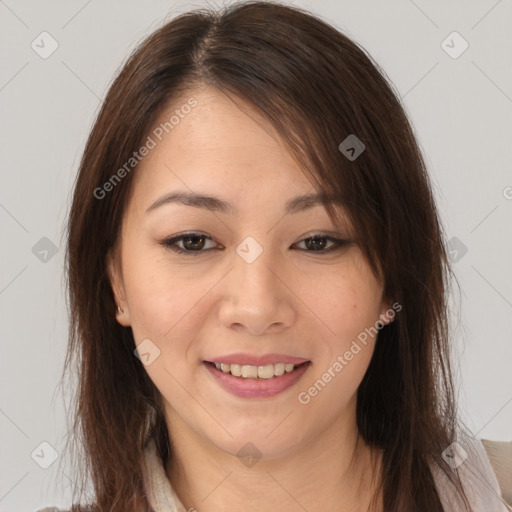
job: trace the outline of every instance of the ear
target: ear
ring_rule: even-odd
[[[382,306],[379,317],[379,321],[383,326],[389,324],[393,322],[397,313],[403,308],[398,302],[394,302],[390,299],[383,299]]]
[[[117,251],[114,247],[106,256],[107,272],[117,307],[116,310],[116,320],[122,325],[126,327],[131,326],[129,310],[125,295],[124,281],[123,280]]]

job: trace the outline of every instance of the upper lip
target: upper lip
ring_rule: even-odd
[[[307,359],[281,354],[268,354],[260,356],[242,353],[238,353],[236,354],[225,355],[216,357],[207,361],[210,362],[217,363],[236,364],[254,366],[262,366],[279,363],[298,365],[308,361]]]

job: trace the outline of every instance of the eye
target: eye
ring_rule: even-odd
[[[215,244],[211,247],[205,249],[206,241],[213,242],[212,238],[204,234],[194,232],[186,233],[167,239],[160,241],[161,245],[177,253],[195,256],[215,248]],[[344,246],[350,244],[349,240],[336,238],[322,233],[316,233],[302,240],[292,247],[304,244],[302,251],[307,252],[328,253],[340,249]],[[329,242],[332,245],[328,246]]]
[[[195,256],[204,251],[205,241],[208,240],[212,241],[211,237],[200,233],[190,232],[192,233],[187,233],[161,241],[160,244],[172,250],[177,253],[191,255]],[[183,243],[182,247],[178,246],[177,243]]]
[[[307,252],[316,252],[325,253],[340,249],[344,246],[350,243],[349,241],[344,239],[340,239],[321,233],[316,233],[311,236],[300,241],[297,245],[304,244],[305,249],[301,249]],[[330,242],[331,246],[326,249],[326,245]]]

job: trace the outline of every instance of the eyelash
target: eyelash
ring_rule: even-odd
[[[212,238],[201,233],[189,232],[171,238],[160,241],[161,245],[179,254],[194,256],[204,253],[212,249],[212,248],[204,250],[190,251],[182,249],[176,245],[176,242],[181,241],[186,238],[199,237],[204,237],[208,240],[212,240]],[[299,249],[303,251],[313,253],[324,254],[339,250],[351,242],[348,240],[335,238],[319,232],[311,235],[303,239],[298,243],[313,239],[324,239],[332,242],[335,244],[331,248],[323,250],[316,250]]]

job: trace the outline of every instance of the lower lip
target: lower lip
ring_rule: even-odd
[[[294,385],[302,377],[312,362],[308,362],[299,366],[291,372],[286,373],[280,376],[273,377],[269,379],[247,379],[234,376],[221,370],[217,370],[215,366],[207,362],[203,362],[205,366],[221,385],[225,389],[236,396],[244,398],[266,398],[275,396]]]

